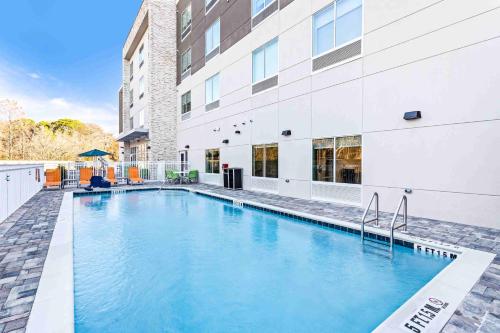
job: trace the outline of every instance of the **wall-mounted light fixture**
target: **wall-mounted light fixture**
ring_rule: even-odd
[[[235,133],[236,134],[241,134],[241,131],[240,130],[236,130]]]
[[[406,120],[411,120],[420,119],[421,117],[421,111],[412,111],[408,112],[405,112],[403,118]]]
[[[147,146],[147,150],[150,150],[151,148],[151,146]]]
[[[222,142],[222,143],[227,144],[229,143],[229,140],[228,139],[224,139]]]
[[[284,136],[290,136],[291,134],[291,130],[283,130],[281,134]]]
[[[183,148],[188,149],[191,147],[189,145],[184,145],[186,146]]]

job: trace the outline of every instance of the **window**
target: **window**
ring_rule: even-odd
[[[188,71],[191,67],[191,49],[186,50],[181,56],[181,74],[183,74]]]
[[[139,94],[140,92],[139,98],[141,99],[144,95],[144,76],[141,76],[140,80],[139,81]]]
[[[144,110],[141,110],[139,113],[139,126],[142,127],[144,126]]]
[[[132,60],[129,65],[130,77],[130,81],[134,80],[133,79],[134,66],[133,66],[134,64]]]
[[[184,114],[191,111],[191,91],[188,91],[188,92],[182,95],[181,98],[181,114]]]
[[[343,137],[321,139],[313,140],[313,181],[331,182],[353,184],[361,184],[361,136],[347,136]]]
[[[205,55],[207,55],[217,48],[219,47],[220,41],[220,19],[217,19],[207,30],[205,34]]]
[[[139,67],[143,67],[142,66],[144,63],[144,44],[140,47],[139,54]]]
[[[129,99],[130,107],[133,107],[134,101],[134,91],[132,88],[130,91]]]
[[[276,0],[252,0],[252,16],[255,16],[271,4]]]
[[[317,181],[332,182],[334,181],[334,139],[333,138],[329,139],[321,139],[313,140],[313,181]]]
[[[183,36],[184,34],[184,33],[191,25],[191,5],[190,3],[182,13],[181,16],[181,32]]]
[[[269,144],[265,145],[259,145],[253,146],[253,169],[252,176],[257,177],[278,178],[278,144]]]
[[[219,100],[219,73],[218,73],[205,81],[206,95],[206,104],[210,104],[211,103]]]
[[[278,71],[278,39],[276,38],[264,45],[259,48],[252,53],[252,71],[253,83],[255,83],[271,77],[275,75]]]
[[[220,162],[219,149],[207,149],[205,153],[205,158],[206,170],[205,168],[206,173],[212,173],[216,174],[220,173],[220,169],[219,162]]]
[[[313,56],[318,55],[344,44],[361,36],[362,18],[362,0],[338,0],[316,13],[313,17]]]

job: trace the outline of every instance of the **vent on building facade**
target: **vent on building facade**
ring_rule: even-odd
[[[206,3],[205,9],[205,13],[209,12],[217,2],[219,0],[211,0],[207,5]]]
[[[207,56],[206,54],[205,61],[206,62],[207,62],[214,57],[219,54],[219,47],[216,47],[215,49],[211,51]]]
[[[189,25],[181,34],[181,40],[182,40],[190,33],[191,29],[191,24],[189,24]]]
[[[277,85],[278,83],[278,75],[275,76],[255,84],[252,87],[252,94],[256,94],[257,93],[273,87]]]
[[[219,107],[219,100],[215,101],[209,104],[205,105],[205,111],[210,111]]]
[[[314,71],[330,66],[348,59],[361,54],[361,40],[359,40],[340,48],[333,51],[317,58],[313,59],[313,71]]]

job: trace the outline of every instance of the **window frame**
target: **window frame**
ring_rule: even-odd
[[[139,99],[142,99],[144,96],[145,92],[144,75],[142,75],[139,80]]]
[[[189,34],[189,33],[185,35],[187,36],[182,37],[182,36],[187,29],[189,29],[192,25],[192,13],[191,9],[192,9],[191,5],[191,1],[187,7],[182,11],[181,16],[181,43]],[[183,23],[183,18],[184,14],[189,8],[190,14],[189,22],[184,28],[182,27]]]
[[[207,11],[207,9],[206,9],[208,4],[211,2],[209,0],[207,4],[207,0],[205,0],[204,11],[205,9],[205,15],[207,15],[216,5],[219,1],[220,0],[216,0],[213,4],[211,8]]]
[[[259,15],[260,14],[275,2],[279,0],[272,0],[269,4],[265,5],[266,0],[264,0],[264,7],[260,10],[251,16],[252,19]],[[251,0],[251,13],[253,13],[254,10],[254,2],[257,0]]]
[[[360,36],[343,43],[344,44],[336,45],[337,16],[337,2],[340,0],[335,0],[321,8],[312,14],[311,27],[311,35],[312,39],[311,50],[311,56],[312,60],[318,58],[350,44],[363,39],[364,23],[364,0],[361,0],[361,31]],[[334,7],[334,22],[333,33],[333,47],[314,56],[314,46],[315,40],[314,21],[316,15],[330,6]],[[352,60],[353,58],[357,58],[362,56],[363,52],[361,54],[345,60],[332,66],[337,66],[343,64],[344,62]],[[325,68],[333,67],[329,66]]]
[[[134,105],[134,89],[130,89],[129,94],[129,103],[131,109]]]
[[[220,100],[220,73],[217,73],[205,80],[205,105],[208,105],[215,102]],[[212,93],[211,91],[212,99],[214,94],[213,84],[213,80],[216,76],[218,79],[218,94],[217,92],[218,97],[217,99],[213,99],[209,102],[208,103],[207,96],[207,82],[211,81],[211,85]]]
[[[314,155],[313,151],[313,156],[311,168],[311,179],[313,183],[333,184],[334,185],[346,186],[361,187],[362,185],[363,171],[362,173],[363,157],[363,142],[361,134],[355,134],[351,135],[346,135],[330,137],[316,138],[312,139],[312,148],[314,151],[314,141],[317,140],[333,139],[333,148],[328,148],[332,150],[333,158],[332,171],[332,175],[333,181],[314,180],[314,162],[315,164]],[[359,147],[361,148],[360,171],[360,183],[353,183],[337,182],[337,139],[346,138],[348,137],[359,137],[360,143]]]
[[[205,57],[207,56],[213,51],[219,47],[220,49],[220,17],[213,21],[213,22],[205,31]],[[217,23],[218,23],[219,31],[218,30],[219,37],[219,41],[217,45],[213,47],[209,50],[207,50],[207,35],[208,31],[213,29],[216,24]],[[211,33],[212,39],[212,43],[213,41],[213,30]]]
[[[252,145],[252,177],[261,178],[279,179],[279,144],[277,141],[276,143],[262,144],[260,144]],[[277,151],[277,172],[276,177],[268,176],[267,173],[267,149],[270,148],[274,148],[272,147],[276,147]],[[263,149],[262,172],[262,176],[256,176],[255,173],[255,151],[256,147],[258,149]]]
[[[185,93],[181,95],[181,115],[187,114],[187,113],[191,112],[191,90],[190,90]],[[189,109],[188,111],[184,111],[184,103],[186,98],[184,97],[189,95]],[[188,105],[188,103],[185,104]]]
[[[275,37],[269,41],[259,47],[253,51],[252,52],[252,85],[256,85],[257,84],[273,77],[279,75],[279,37]],[[265,76],[266,74],[266,51],[267,47],[274,43],[276,43],[277,54],[276,65],[277,65],[276,72],[272,75],[268,77]],[[262,49],[264,53],[264,77],[264,78],[255,82],[254,73],[254,64],[255,66],[254,58],[254,54]]]
[[[140,63],[139,64],[139,68],[141,68],[144,64],[145,61],[144,56],[144,43],[140,46],[139,51],[139,59]]]
[[[218,148],[213,148],[211,149],[205,149],[205,173],[210,174],[220,174],[221,167],[220,162],[220,149]],[[214,171],[213,164],[216,160],[217,164],[218,164],[217,172],[212,172]],[[217,151],[218,160],[213,159],[213,152],[214,152]],[[212,157],[211,159],[207,159],[208,156],[207,156],[210,151],[212,153]],[[210,165],[210,171],[207,169],[208,165]]]
[[[129,77],[129,81],[132,81],[134,77],[134,62],[132,59],[129,64],[129,75],[130,73]]]
[[[183,75],[189,71],[191,70],[192,51],[190,47],[189,48],[181,54],[181,71],[181,75]],[[182,68],[183,66],[183,58],[189,51],[189,64],[187,68],[185,69]]]

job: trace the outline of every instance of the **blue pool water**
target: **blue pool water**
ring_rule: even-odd
[[[360,244],[359,236],[297,221],[286,217],[251,209],[235,207],[227,203],[186,192],[174,191],[140,191],[123,194],[75,197],[74,245],[75,325],[76,333],[138,332],[370,332],[448,264],[445,259],[414,253],[412,249],[396,246],[392,261]]]

